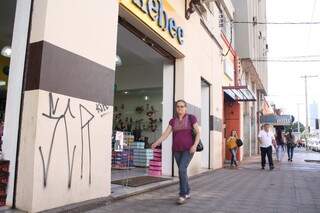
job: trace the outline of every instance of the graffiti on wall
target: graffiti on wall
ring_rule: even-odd
[[[91,138],[92,134],[90,131],[90,124],[94,121],[95,117],[93,113],[83,105],[79,104],[78,112],[71,108],[71,99],[68,97],[67,102],[62,104],[59,97],[54,98],[52,93],[49,93],[49,107],[48,112],[41,114],[46,118],[50,120],[54,120],[54,127],[50,136],[50,142],[49,146],[47,150],[43,147],[39,145],[39,150],[41,158],[42,163],[43,175],[43,186],[46,187],[48,183],[48,176],[50,169],[50,164],[53,158],[59,156],[53,156],[53,149],[57,142],[57,130],[58,126],[63,126],[63,133],[59,132],[59,134],[62,134],[65,139],[65,147],[67,155],[67,168],[68,173],[67,182],[68,188],[71,188],[72,180],[73,168],[74,170],[75,154],[78,147],[75,145],[70,147],[70,137],[69,132],[71,128],[78,128],[81,139],[80,143],[81,149],[81,158],[80,162],[81,170],[80,178],[83,179],[84,167],[84,155],[88,155],[88,176],[89,184],[91,184],[92,176],[92,171],[91,167],[92,163],[92,149]],[[70,121],[77,118],[81,121],[78,127],[72,126],[70,127]],[[96,105],[100,105],[103,109],[101,117],[108,113],[109,107],[100,103]],[[86,142],[87,144],[88,150],[84,149]],[[58,108],[64,109],[58,113]],[[47,157],[45,160],[45,154]]]

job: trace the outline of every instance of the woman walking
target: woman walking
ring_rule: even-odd
[[[190,162],[195,152],[200,140],[200,133],[196,117],[193,115],[187,113],[187,103],[183,100],[178,100],[176,103],[176,116],[171,119],[168,126],[160,138],[156,142],[151,145],[152,149],[154,149],[158,146],[173,132],[173,141],[172,150],[179,169],[179,182],[180,188],[179,197],[177,201],[178,204],[182,204],[186,202],[186,198],[187,199],[191,198],[190,193],[190,188],[188,182],[187,169]],[[195,131],[196,135],[194,140],[193,131]]]
[[[285,150],[284,146],[285,144],[285,140],[283,130],[282,128],[276,128],[276,136],[275,138],[277,147],[276,145],[276,153],[277,161],[280,162],[281,162],[283,155],[283,154]]]
[[[229,150],[231,154],[231,159],[230,168],[234,167],[233,166],[234,163],[235,167],[239,166],[237,164],[237,159],[236,155],[238,147],[237,142],[238,137],[237,134],[236,130],[232,130],[231,134],[227,141],[226,145]]]
[[[287,145],[288,161],[291,161],[292,162],[293,155],[295,146],[296,146],[295,137],[292,133],[292,131],[293,130],[289,129],[288,134],[286,136]]]

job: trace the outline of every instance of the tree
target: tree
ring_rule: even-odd
[[[298,122],[294,122],[292,125],[288,126],[285,127],[285,129],[286,133],[289,129],[292,129],[293,132],[298,132]],[[300,122],[299,121],[300,127],[300,133],[304,132],[305,130],[305,126]]]

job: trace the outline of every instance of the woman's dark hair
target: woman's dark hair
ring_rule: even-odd
[[[187,107],[187,102],[185,100],[181,99],[180,99],[176,101],[175,105],[177,105],[179,103],[183,103],[185,107],[186,105]]]
[[[293,138],[292,131],[292,129],[289,129],[288,131],[290,139],[291,138]]]
[[[282,141],[282,134],[283,130],[281,128],[277,128],[276,131],[276,137],[277,141]]]

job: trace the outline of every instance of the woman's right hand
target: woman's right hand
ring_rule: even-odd
[[[151,147],[152,150],[156,149],[160,144],[157,142],[156,142],[152,144]]]

